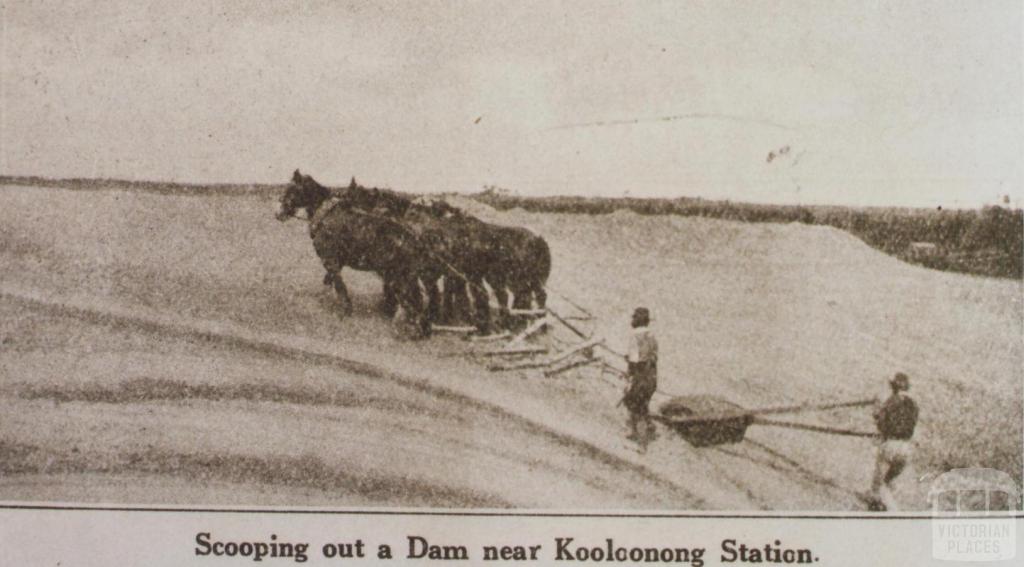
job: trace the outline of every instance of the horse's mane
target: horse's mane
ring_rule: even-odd
[[[434,200],[428,203],[418,202],[410,196],[391,189],[374,187],[367,187],[360,184],[353,177],[349,185],[343,188],[327,188],[308,175],[302,175],[296,172],[296,176],[301,178],[302,182],[327,196],[340,200],[347,207],[351,207],[367,211],[377,211],[396,216],[401,216],[411,209],[424,212],[434,218],[441,219],[452,217],[463,218],[469,216],[461,209],[443,200]]]
[[[370,210],[383,209],[390,214],[402,215],[412,203],[411,199],[393,190],[373,187],[371,188],[360,185],[353,179],[348,187],[332,190],[332,195],[341,200],[349,206],[370,211]]]
[[[443,201],[423,202],[412,201],[409,209],[421,212],[433,218],[440,219],[444,219],[452,217],[461,217],[465,214],[461,210]]]
[[[365,208],[369,210],[382,209],[397,215],[402,215],[410,209],[424,212],[435,218],[442,219],[450,216],[462,217],[466,214],[460,209],[443,200],[436,200],[429,203],[421,203],[407,195],[391,189],[361,186],[353,177],[348,187],[339,191],[344,195],[343,199],[358,207]]]

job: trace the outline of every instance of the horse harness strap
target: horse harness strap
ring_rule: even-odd
[[[315,238],[317,232],[321,227],[328,214],[337,206],[341,203],[341,199],[335,197],[330,198],[319,207],[310,220],[309,228],[310,236],[311,238]]]

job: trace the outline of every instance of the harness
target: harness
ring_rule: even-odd
[[[315,238],[317,232],[322,226],[324,220],[331,211],[341,203],[341,199],[336,197],[331,197],[321,204],[309,221],[309,230],[311,238]]]
[[[330,197],[318,208],[309,222],[310,237],[315,238],[317,232],[322,226],[325,219],[330,212],[343,202],[339,197]],[[351,213],[373,218],[395,225],[407,234],[411,236],[414,241],[420,242],[420,236],[416,231],[400,220],[370,211],[362,210],[358,208],[350,208]],[[423,252],[434,260],[441,264],[454,275],[463,280],[470,286],[486,294],[488,291],[486,287],[482,286],[446,260],[430,251],[429,247],[424,246]]]

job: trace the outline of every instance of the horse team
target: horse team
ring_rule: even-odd
[[[488,334],[512,321],[509,309],[510,293],[514,309],[544,308],[546,300],[545,284],[551,268],[550,250],[545,240],[526,229],[486,223],[442,201],[422,203],[390,190],[362,187],[354,181],[344,189],[330,189],[296,170],[280,201],[277,218],[285,221],[304,209],[315,251],[325,267],[324,285],[333,285],[346,316],[353,309],[341,272],[344,267],[377,273],[383,281],[384,299],[381,307],[388,316],[396,316],[399,306],[414,327],[414,337],[428,336],[433,323],[469,319],[480,334]],[[491,315],[489,287],[498,304],[497,322]]]

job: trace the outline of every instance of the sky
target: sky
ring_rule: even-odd
[[[353,175],[363,184],[417,192],[470,191],[493,185],[526,195],[682,196],[768,203],[969,207],[997,203],[1005,195],[1018,207],[1024,192],[1024,106],[1021,2],[786,0],[635,2],[312,2],[71,2],[3,1],[0,73],[0,174],[141,179],[192,182],[286,182],[296,167],[329,185],[346,184]]]

